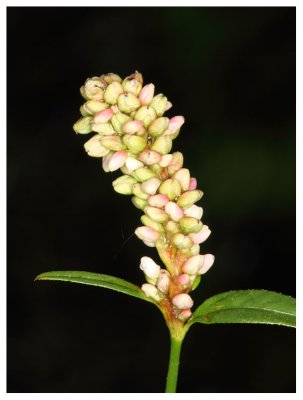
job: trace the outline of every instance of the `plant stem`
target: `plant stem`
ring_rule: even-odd
[[[175,337],[171,336],[170,335],[171,340],[170,355],[168,371],[166,385],[166,393],[176,393],[177,382],[178,376],[180,353],[182,345],[183,339],[184,338],[180,338],[176,339]]]

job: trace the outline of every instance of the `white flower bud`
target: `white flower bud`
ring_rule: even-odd
[[[172,302],[177,308],[182,309],[187,309],[192,307],[194,303],[193,302],[192,298],[187,294],[186,293],[182,293],[173,297]]]
[[[141,258],[140,267],[140,268],[144,273],[146,278],[149,283],[154,285],[157,281],[160,274],[160,270],[161,270],[160,266],[158,265],[149,257],[145,256]]]
[[[153,299],[158,302],[161,300],[161,296],[159,291],[158,290],[154,285],[147,283],[146,283],[142,285],[141,288],[147,297],[151,297]]]
[[[199,274],[204,274],[210,269],[213,264],[215,259],[214,255],[210,254],[205,254],[204,256],[204,260],[203,264],[199,270]]]
[[[170,275],[168,271],[163,269],[161,269],[160,272],[157,282],[157,287],[160,291],[161,293],[166,294],[168,293],[170,281]]]

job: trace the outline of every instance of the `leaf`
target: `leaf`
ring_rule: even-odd
[[[290,327],[295,327],[296,321],[295,313],[296,309],[296,300],[289,296],[270,291],[262,290],[242,290],[238,291],[231,291],[222,293],[214,296],[208,299],[195,310],[189,323],[191,325],[197,322],[206,324],[221,323],[257,323],[282,325]]]
[[[64,281],[77,283],[94,286],[97,286],[110,289],[127,294],[134,297],[150,302],[158,306],[158,305],[154,300],[150,298],[145,295],[141,288],[131,283],[120,278],[102,274],[82,271],[52,271],[50,272],[42,273],[35,278],[35,280],[47,280]]]

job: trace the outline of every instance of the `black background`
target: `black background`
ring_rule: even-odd
[[[58,269],[75,269],[106,273],[121,277],[140,285],[145,281],[139,268],[140,257],[148,255],[158,260],[154,250],[146,247],[133,234],[142,213],[131,205],[130,198],[113,193],[111,182],[119,173],[104,174],[98,160],[88,158],[82,148],[87,137],[76,136],[71,129],[78,117],[81,100],[79,89],[86,78],[113,71],[124,77],[136,69],[142,72],[146,83],[154,82],[157,93],[164,92],[174,105],[167,115],[185,115],[186,122],[173,148],[184,153],[185,163],[205,194],[200,204],[204,209],[203,221],[212,228],[212,234],[201,250],[215,254],[216,262],[193,295],[197,305],[213,294],[232,289],[267,289],[295,296],[295,8],[264,8],[8,8],[8,354],[8,392],[160,392],[164,389],[169,347],[169,336],[160,314],[152,305],[103,289],[56,282],[32,282],[40,272]],[[295,392],[295,331],[284,327],[227,325],[197,326],[192,328],[184,342],[179,383],[179,392]]]

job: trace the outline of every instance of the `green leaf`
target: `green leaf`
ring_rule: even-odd
[[[150,302],[158,306],[158,305],[154,300],[150,298],[145,295],[141,288],[129,282],[119,278],[107,275],[82,271],[52,271],[50,272],[42,273],[35,278],[35,280],[47,280],[64,281],[77,283],[94,286],[97,286],[110,289],[127,294],[134,297]]]
[[[191,325],[197,322],[206,324],[221,323],[257,323],[282,325],[290,327],[295,327],[296,321],[295,313],[296,309],[296,302],[294,298],[285,295],[270,291],[262,290],[241,290],[239,291],[231,291],[222,293],[214,296],[208,299],[195,310],[189,323]]]

